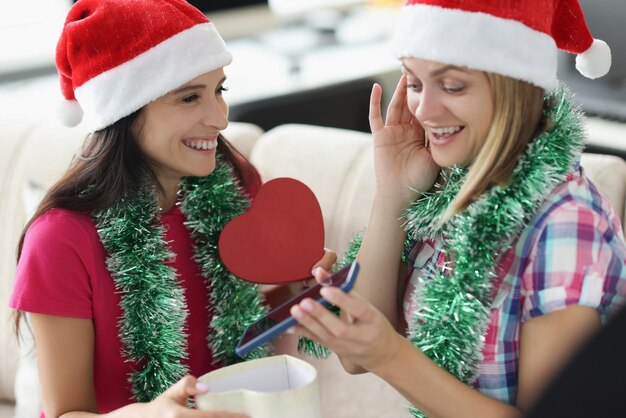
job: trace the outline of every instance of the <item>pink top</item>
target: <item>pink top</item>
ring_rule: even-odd
[[[105,265],[105,251],[99,239],[93,222],[89,215],[55,207],[41,216],[30,226],[25,237],[22,255],[17,270],[14,288],[9,303],[12,308],[28,312],[67,317],[93,319],[95,335],[94,370],[94,385],[99,413],[106,413],[131,403],[132,394],[128,376],[135,365],[130,363],[122,356],[117,324],[122,312],[119,306],[120,298],[115,289],[114,282]],[[189,359],[185,360],[192,375],[199,376],[214,369],[212,356],[207,344],[209,314],[205,311],[208,301],[207,287],[193,258],[192,240],[183,224],[184,216],[177,207],[162,216],[162,221],[171,250],[176,256],[167,263],[175,268],[184,291],[189,312],[186,329]]]

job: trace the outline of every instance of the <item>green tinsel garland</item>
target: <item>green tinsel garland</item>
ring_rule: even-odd
[[[464,210],[441,226],[438,221],[463,185],[468,169],[458,166],[442,172],[442,179],[429,193],[424,193],[405,212],[406,248],[410,248],[417,242],[445,235],[446,248],[453,266],[452,271],[433,271],[415,296],[418,308],[409,322],[408,336],[410,341],[435,363],[469,385],[476,381],[478,366],[482,358],[483,340],[490,320],[491,300],[498,257],[507,251],[535,215],[550,191],[565,180],[583,146],[583,120],[579,110],[573,106],[571,95],[564,87],[560,87],[546,98],[548,105],[545,116],[550,126],[530,144],[514,169],[511,181],[506,186],[494,186]],[[314,355],[328,353],[323,346],[309,340],[301,341],[300,348]],[[360,234],[353,240],[344,262],[349,262],[355,258],[363,238]],[[426,417],[418,409],[409,408],[414,417]]]
[[[98,233],[108,255],[106,263],[121,297],[122,316],[119,322],[119,334],[123,347],[123,354],[142,368],[132,372],[129,377],[135,400],[145,403],[155,398],[188,372],[182,360],[187,358],[186,336],[184,326],[188,314],[183,288],[179,285],[175,270],[165,264],[172,255],[164,239],[164,230],[160,224],[156,194],[152,186],[147,186],[135,199],[122,201],[110,208],[92,213]],[[219,234],[227,222],[244,212],[250,205],[234,176],[232,168],[218,153],[215,172],[206,177],[190,177],[183,179],[180,192],[182,196],[181,209],[187,220],[186,225],[195,243],[194,256],[211,292],[208,311],[212,313],[208,343],[217,362],[225,365],[242,361],[233,351],[245,327],[267,313],[256,285],[238,279],[226,270],[219,257],[217,246]],[[262,357],[267,354],[267,348],[259,348],[245,359]]]

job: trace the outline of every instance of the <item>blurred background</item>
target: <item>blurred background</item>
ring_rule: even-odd
[[[231,119],[255,123],[266,130],[283,123],[296,122],[368,131],[367,110],[369,93],[373,82],[380,82],[384,88],[384,100],[388,100],[399,74],[398,62],[390,56],[387,43],[402,0],[199,0],[190,2],[206,13],[226,40],[234,56],[234,63],[226,68],[229,91],[225,96],[231,107]],[[54,68],[55,43],[72,0],[45,0],[15,1],[1,0],[0,5],[0,114],[11,117],[35,116],[53,117],[60,94]],[[588,114],[605,122],[626,123],[626,38],[623,27],[626,11],[626,0],[580,0],[594,37],[606,40],[613,50],[613,66],[608,76],[596,81],[586,80],[574,69],[574,57],[563,52],[559,58],[559,77],[575,91],[578,100]],[[606,151],[607,144],[590,144],[602,151]]]
[[[231,120],[253,122],[266,130],[285,122],[296,122],[363,130],[368,130],[367,117],[369,91],[374,80],[390,86],[391,93],[399,73],[398,65],[387,50],[386,42],[401,2],[397,0],[204,0],[190,2],[205,12],[216,25],[234,56],[233,64],[226,68],[228,92],[224,94],[231,107]],[[69,0],[32,0],[27,2],[0,0],[0,112],[6,116],[21,117],[28,113],[52,118],[60,95],[54,64],[54,50],[66,13],[73,2]]]

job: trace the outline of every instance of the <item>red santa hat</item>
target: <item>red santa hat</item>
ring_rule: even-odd
[[[528,0],[506,1],[480,0],[409,0],[402,9],[392,42],[392,49],[395,57],[415,57],[500,74],[529,82],[550,91],[556,84],[557,48],[577,55],[576,68],[587,78],[597,78],[607,74],[611,64],[611,51],[605,42],[593,38],[586,24],[583,13],[577,0]]]
[[[99,130],[134,112],[150,102],[202,74],[230,64],[232,57],[214,26],[200,11],[183,0],[79,0],[69,11],[56,51],[56,65],[61,78],[61,89],[66,100],[60,110],[59,115],[64,123],[71,126],[78,124],[84,116],[86,126],[92,131]]]

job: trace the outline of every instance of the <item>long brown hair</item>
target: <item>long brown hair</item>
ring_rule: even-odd
[[[494,105],[494,112],[493,121],[485,141],[471,165],[466,180],[458,194],[448,207],[440,222],[444,222],[463,210],[479,196],[494,185],[504,185],[509,181],[518,160],[528,145],[545,127],[546,121],[542,118],[544,106],[544,90],[527,82],[493,73],[486,73],[491,88]]]
[[[96,210],[108,208],[124,197],[132,197],[136,195],[147,179],[151,181],[159,188],[162,188],[146,157],[137,145],[132,129],[142,112],[141,109],[115,122],[110,126],[87,136],[80,153],[74,159],[65,173],[46,193],[23,230],[17,248],[17,263],[21,256],[26,231],[38,217],[53,208],[62,208],[84,213],[90,213]],[[254,167],[220,134],[217,150],[225,159],[231,163],[243,187],[250,193],[254,193],[261,183],[260,177]],[[15,311],[15,332],[19,340],[19,328],[22,312]]]

